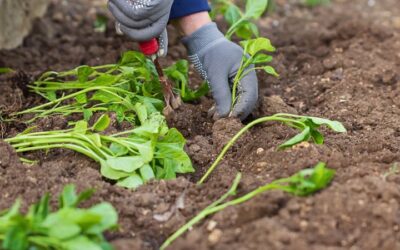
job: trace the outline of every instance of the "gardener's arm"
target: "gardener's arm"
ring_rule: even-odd
[[[145,41],[163,34],[169,19],[177,20],[179,26],[185,36],[183,42],[189,53],[189,58],[203,78],[208,81],[211,87],[212,93],[216,102],[217,113],[219,117],[224,117],[230,115],[232,103],[231,90],[232,82],[239,68],[243,54],[242,48],[236,44],[226,39],[223,34],[219,31],[215,23],[211,22],[210,18],[208,14],[209,8],[207,0],[110,0],[109,3],[110,10],[121,24],[122,31],[136,41]],[[258,84],[257,77],[254,71],[250,71],[239,83],[236,104],[231,115],[243,119],[247,117],[255,107],[258,97]]]

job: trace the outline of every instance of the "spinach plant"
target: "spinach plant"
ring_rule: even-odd
[[[262,15],[267,9],[269,1],[267,0],[247,0],[246,3],[245,10],[243,11],[231,0],[213,0],[211,2],[213,9],[212,16],[214,18],[220,14],[222,14],[229,25],[229,29],[226,33],[226,37],[230,40],[235,33],[240,39],[249,39],[254,36],[259,37],[259,31],[257,25],[252,21],[259,19]]]
[[[89,127],[87,121],[80,121],[76,123],[74,128],[65,130],[38,132],[27,131],[5,141],[11,144],[19,153],[37,150],[46,150],[56,148],[63,148],[73,150],[89,157],[99,163],[101,167],[101,174],[105,177],[116,182],[118,186],[129,188],[135,188],[152,179],[171,179],[175,178],[177,173],[186,173],[194,171],[189,157],[183,149],[185,144],[185,138],[175,129],[168,129],[165,119],[159,112],[149,113],[144,104],[137,104],[135,105],[141,125],[131,130],[112,135],[105,135],[100,133],[108,127],[111,119],[106,115],[101,116],[93,126]]]
[[[326,126],[335,132],[340,133],[345,133],[346,129],[340,122],[316,117],[304,116],[289,114],[280,113],[275,115],[266,117],[260,118],[250,123],[241,129],[225,146],[214,162],[197,184],[202,184],[214,170],[219,164],[222,160],[227,152],[242,135],[251,128],[258,124],[266,122],[280,122],[288,126],[299,130],[301,132],[295,136],[279,146],[279,149],[286,149],[291,147],[302,142],[311,140],[317,144],[324,144],[324,137],[318,129],[322,126]]]
[[[236,103],[237,97],[238,85],[243,78],[252,71],[257,70],[262,70],[271,75],[278,77],[279,75],[272,66],[266,64],[271,62],[274,58],[272,56],[267,54],[267,52],[274,52],[275,50],[271,43],[269,39],[265,38],[258,38],[254,39],[248,40],[241,42],[244,52],[240,66],[238,71],[233,81],[232,92],[232,109]],[[249,66],[254,65],[254,68]]]
[[[61,72],[46,72],[39,79],[29,86],[31,90],[48,100],[47,103],[13,114],[14,117],[20,115],[29,114],[33,114],[33,118],[27,121],[27,123],[33,122],[37,119],[51,115],[57,114],[66,116],[75,113],[82,113],[88,121],[94,112],[105,111],[111,111],[116,113],[119,122],[126,120],[134,124],[135,116],[135,112],[134,107],[136,103],[143,103],[154,106],[157,110],[161,111],[163,107],[163,99],[161,87],[153,62],[140,53],[131,51],[127,51],[122,57],[119,63],[92,67],[84,65],[69,71]],[[207,84],[202,85],[198,91],[192,91],[188,86],[188,67],[186,61],[181,61],[165,69],[165,73],[175,85],[175,91],[179,91],[182,95],[183,100],[190,101],[200,97],[208,92]]]
[[[49,249],[59,249],[72,250],[79,249],[102,250],[109,250],[113,248],[106,240],[103,235],[104,232],[117,227],[118,216],[116,211],[111,204],[104,202],[93,206],[87,209],[77,208],[80,203],[90,198],[94,190],[87,190],[77,195],[74,185],[66,185],[59,197],[59,210],[52,212],[49,203],[51,197],[47,194],[42,197],[38,203],[31,206],[26,215],[20,212],[21,201],[18,199],[9,210],[0,213],[0,237],[1,249],[10,250],[17,250],[36,249],[40,250]]]
[[[258,188],[242,196],[226,202],[228,198],[236,195],[237,188],[240,182],[241,174],[239,173],[236,177],[227,193],[222,196],[216,201],[204,209],[187,223],[180,228],[163,243],[160,249],[165,249],[175,240],[182,235],[196,224],[208,216],[214,214],[231,206],[237,205],[245,202],[265,192],[275,190],[280,190],[296,196],[309,196],[323,189],[329,185],[333,179],[335,171],[326,167],[325,163],[319,163],[313,168],[302,170],[288,178],[279,179]]]

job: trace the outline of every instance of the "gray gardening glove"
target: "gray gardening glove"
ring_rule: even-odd
[[[237,101],[231,113],[231,88],[233,81],[240,66],[243,54],[243,49],[236,44],[226,39],[222,33],[218,29],[216,23],[210,23],[201,28],[189,36],[183,39],[183,43],[187,47],[189,54],[189,59],[194,65],[196,69],[209,84],[216,103],[216,109],[218,117],[234,116],[243,120],[250,114],[256,105],[258,98],[258,79],[254,70],[242,79],[238,86]]]
[[[109,9],[117,21],[117,31],[118,29],[135,41],[140,42],[150,41],[153,38],[159,38],[159,43],[160,47],[159,52],[159,56],[164,56],[167,54],[168,42],[168,36],[166,31],[166,27],[168,23],[173,0],[109,0],[108,5]]]

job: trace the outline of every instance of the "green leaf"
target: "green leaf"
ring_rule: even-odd
[[[57,98],[56,92],[54,91],[47,91],[46,93],[45,91],[44,97],[50,101],[55,101]]]
[[[84,83],[88,81],[90,75],[95,72],[95,70],[89,66],[84,65],[77,68],[77,74],[78,80],[80,83]]]
[[[84,236],[80,236],[71,239],[67,241],[63,242],[63,248],[65,248],[67,250],[102,250],[101,246],[90,240],[88,237]]]
[[[102,220],[98,223],[88,228],[86,232],[92,234],[101,234],[103,231],[111,229],[117,226],[118,219],[118,215],[114,207],[109,203],[101,203],[90,208],[89,211],[100,216]]]
[[[101,175],[105,177],[112,180],[118,180],[126,177],[132,175],[129,173],[125,172],[116,170],[112,168],[108,165],[106,161],[102,161],[101,164]]]
[[[256,19],[260,18],[265,11],[266,11],[268,4],[268,0],[247,0],[246,5],[246,7],[245,16],[251,18]]]
[[[314,124],[319,125],[325,125],[327,126],[334,131],[339,133],[343,133],[347,132],[346,128],[343,125],[343,124],[337,121],[332,121],[327,119],[315,117],[305,117],[311,120]]]
[[[75,101],[76,99],[77,103],[82,104],[86,104],[87,102],[87,98],[86,93],[82,93],[80,94],[75,96]]]
[[[284,149],[288,148],[305,141],[308,141],[311,135],[310,134],[310,127],[306,127],[300,134],[298,134],[289,140],[279,146],[279,149]]]
[[[279,77],[279,75],[275,70],[273,67],[269,66],[264,66],[263,69],[265,72],[276,77]]]
[[[120,78],[121,77],[117,75],[103,74],[94,79],[95,80],[90,81],[91,84],[95,86],[110,86],[116,83]]]
[[[139,175],[135,174],[132,175],[124,179],[117,182],[117,186],[123,187],[125,188],[134,189],[144,184],[143,180],[142,179]]]
[[[164,163],[168,158],[170,160],[166,162],[173,165],[173,168],[176,173],[189,173],[194,172],[194,170],[190,159],[186,152],[182,148],[180,143],[159,143],[156,145],[157,149],[156,154],[156,158],[160,159],[164,159]]]
[[[5,238],[2,245],[2,248],[12,250],[24,250],[28,249],[28,232],[20,225],[15,225],[8,229],[5,235]]]
[[[259,38],[253,39],[245,41],[240,42],[246,53],[250,54],[252,56],[256,55],[258,52],[262,51],[273,52],[276,50],[272,45],[269,39],[261,37]]]
[[[109,158],[106,161],[107,165],[111,167],[113,169],[118,171],[122,171],[127,173],[131,173],[140,168],[145,164],[143,160],[140,156],[129,156],[125,157]]]
[[[99,90],[100,91],[96,91],[91,98],[92,101],[99,101],[103,103],[121,102],[121,98],[112,94],[111,93]]]
[[[83,116],[85,121],[88,122],[91,118],[93,115],[93,114],[92,110],[88,109],[85,109],[84,107],[83,112]]]
[[[255,64],[268,63],[272,61],[273,59],[273,57],[269,55],[263,54],[255,54],[257,55],[253,58],[252,63]]]
[[[86,190],[81,193],[77,194],[75,186],[76,185],[70,184],[64,187],[62,192],[59,198],[59,206],[60,208],[71,207],[75,207],[80,203],[87,200],[92,196],[95,191],[94,189],[90,189]]]
[[[110,149],[114,154],[114,156],[118,157],[127,155],[129,151],[128,148],[117,143],[113,143],[110,145]]]
[[[103,33],[106,31],[107,27],[108,17],[104,15],[100,14],[96,14],[96,19],[94,23],[94,28],[96,32]]]
[[[119,64],[121,66],[126,66],[135,63],[139,62],[144,64],[146,60],[145,56],[141,53],[140,53],[133,51],[128,51],[123,54]]]
[[[47,227],[49,236],[62,240],[63,240],[79,235],[81,232],[81,228],[77,225],[67,220],[60,220],[50,226]]]
[[[310,133],[311,136],[313,140],[316,144],[320,145],[324,144],[324,137],[318,130],[311,128]]]
[[[109,126],[111,122],[111,120],[107,114],[103,114],[96,122],[93,126],[93,129],[96,131],[101,132],[107,129]]]
[[[77,133],[82,134],[86,134],[86,133],[88,129],[88,123],[85,121],[79,121],[77,122],[76,123],[74,128],[74,132]]]
[[[241,19],[242,15],[241,11],[236,5],[232,4],[231,6],[230,4],[226,11],[224,15],[225,20],[230,24],[228,25],[232,25],[237,22]]]
[[[150,165],[146,164],[144,166],[139,169],[139,171],[143,181],[146,182],[150,180],[155,178],[155,175],[153,170]]]

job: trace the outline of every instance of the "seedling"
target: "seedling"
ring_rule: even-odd
[[[265,52],[274,52],[275,50],[271,43],[269,39],[265,38],[257,38],[241,42],[244,52],[240,66],[238,71],[233,81],[232,92],[232,110],[236,102],[238,97],[237,93],[240,82],[246,75],[255,70],[262,70],[271,75],[277,77],[279,76],[273,67],[265,64],[270,63],[274,58]]]
[[[209,176],[219,164],[222,160],[227,152],[242,135],[251,128],[258,124],[266,122],[280,122],[290,127],[300,130],[301,132],[295,136],[279,146],[279,149],[284,149],[289,148],[302,142],[311,140],[317,144],[324,144],[324,135],[317,129],[324,125],[326,126],[335,132],[340,133],[345,133],[346,131],[345,127],[339,122],[321,118],[288,114],[274,114],[276,115],[260,118],[250,123],[241,129],[225,146],[215,161],[200,180],[197,184],[202,184]]]
[[[222,14],[229,25],[229,29],[226,33],[226,37],[230,40],[235,33],[240,39],[249,39],[253,37],[253,36],[258,37],[259,35],[259,31],[257,25],[252,21],[259,19],[262,15],[267,9],[269,0],[247,0],[245,10],[243,11],[236,5],[234,4],[232,0],[212,0],[213,9],[212,16],[215,18],[218,14]]]
[[[27,214],[22,214],[20,211],[21,201],[18,199],[11,208],[7,211],[0,213],[0,237],[1,249],[10,250],[43,249],[59,249],[72,250],[79,249],[110,250],[114,248],[106,241],[103,235],[105,231],[113,229],[117,227],[118,216],[116,211],[111,204],[104,202],[93,206],[87,209],[77,208],[80,203],[90,198],[94,191],[89,189],[77,195],[73,185],[66,185],[59,197],[59,210],[52,212],[49,204],[50,200],[49,194],[44,195],[37,204],[31,206]]]
[[[136,103],[143,103],[154,106],[154,108],[160,111],[163,109],[163,97],[159,79],[153,64],[151,60],[147,59],[143,54],[136,52],[130,51],[125,53],[119,63],[92,67],[88,66],[81,66],[73,70],[62,72],[48,72],[44,74],[33,84],[29,86],[31,90],[47,99],[47,103],[13,114],[14,117],[18,115],[29,114],[35,115],[27,123],[33,122],[37,119],[51,115],[62,115],[66,116],[75,113],[82,113],[85,119],[89,120],[93,113],[100,111],[112,111],[116,113],[119,122],[126,120],[134,123],[135,117],[135,112],[134,107]],[[204,87],[200,88],[199,91],[191,91],[188,87],[188,69],[186,61],[181,61],[164,70],[166,74],[175,85],[177,90],[184,94],[183,100],[193,100],[206,94],[208,90],[204,91]]]
[[[95,124],[91,127],[84,121],[77,122],[74,128],[65,130],[40,132],[35,132],[27,131],[5,141],[11,144],[16,150],[19,153],[38,150],[47,150],[55,148],[63,148],[73,150],[85,155],[101,164],[101,174],[105,177],[116,182],[118,186],[129,188],[135,188],[152,179],[171,179],[176,178],[176,173],[186,173],[194,171],[189,157],[183,149],[185,144],[185,138],[175,129],[168,129],[164,118],[159,112],[149,113],[145,105],[136,104],[135,108],[142,125],[131,130],[112,135],[104,135],[100,133],[106,129],[110,123],[110,118],[105,115],[101,116]]]
[[[290,177],[276,180],[263,186],[259,187],[243,196],[234,199],[230,201],[226,201],[228,198],[236,195],[237,188],[240,182],[241,174],[239,173],[236,177],[229,191],[222,196],[216,201],[207,207],[187,223],[179,229],[164,242],[160,249],[165,249],[175,240],[182,235],[196,224],[208,216],[223,210],[229,207],[243,203],[265,192],[275,190],[280,190],[296,196],[309,196],[327,187],[331,182],[335,174],[335,171],[326,167],[325,163],[319,163],[313,168],[303,170]]]

